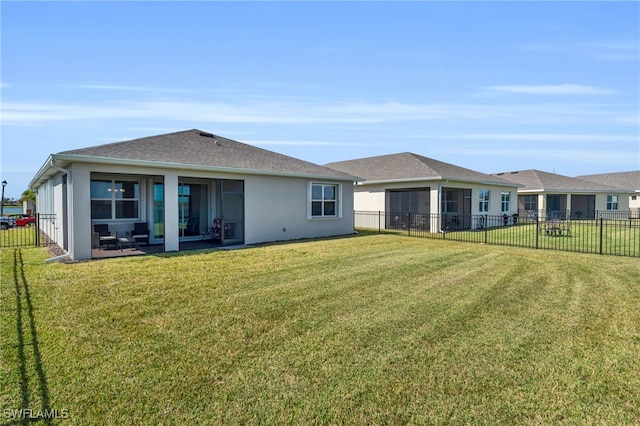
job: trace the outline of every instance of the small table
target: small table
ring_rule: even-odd
[[[120,247],[120,249],[122,252],[125,244],[129,244],[129,248],[133,249],[134,251],[137,247],[136,241],[134,238],[124,237],[120,237],[122,238],[118,238],[118,240]]]

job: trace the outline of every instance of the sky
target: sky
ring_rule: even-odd
[[[401,152],[411,152],[485,173],[535,169],[571,176],[640,169],[640,2],[521,2],[515,1],[475,2],[241,2],[47,2],[1,1],[0,6],[0,139],[1,143],[0,178],[8,182],[5,196],[18,199],[49,155],[63,151],[195,128],[319,164]]]

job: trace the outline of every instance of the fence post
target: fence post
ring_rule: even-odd
[[[443,241],[445,238],[446,240],[446,234],[445,223],[446,219],[444,214],[441,213],[436,215],[439,219],[440,227],[439,231],[442,236]]]
[[[408,234],[406,235],[411,236],[411,214],[412,213],[408,212],[407,233]]]
[[[539,240],[540,230],[539,217],[537,214],[535,217],[536,229],[535,236],[536,234],[535,241],[536,241],[535,246],[536,249],[539,249]]]
[[[36,213],[36,217],[35,230],[36,235],[35,236],[35,246],[38,247],[39,247],[39,243],[40,223],[40,213]]]
[[[381,222],[380,224],[381,218],[381,211],[378,211],[378,230],[380,235],[381,233]]]
[[[484,237],[484,243],[486,246],[488,239],[488,234],[487,230],[488,226],[488,215],[485,215],[484,225],[483,229]]]
[[[603,220],[602,215],[599,220],[600,232],[599,231],[600,237],[599,250],[599,254],[603,255]]]

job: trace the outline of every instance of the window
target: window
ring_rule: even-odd
[[[607,210],[618,210],[618,195],[607,195]]]
[[[504,212],[509,212],[510,210],[510,192],[502,192],[501,195],[501,210],[504,214]]]
[[[633,195],[631,196],[631,200],[635,201],[636,199],[637,201],[637,196]]]
[[[443,188],[442,193],[442,205],[441,207],[442,213],[458,213],[458,203],[459,195],[458,190]]]
[[[538,209],[538,195],[525,195],[524,198],[524,210],[533,211]]]
[[[490,191],[488,190],[480,190],[479,193],[479,212],[482,213],[488,213],[489,211],[490,199]]]
[[[132,219],[139,219],[139,202],[140,198],[139,189],[139,181],[116,179],[96,179],[91,181],[91,218],[95,220]]]
[[[311,217],[315,218],[328,217],[338,217],[338,202],[339,186],[334,184],[327,184],[311,183]]]

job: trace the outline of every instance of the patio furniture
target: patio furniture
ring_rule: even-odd
[[[197,216],[193,216],[188,219],[186,226],[184,230],[184,235],[187,236],[191,236],[198,235],[200,234],[199,217]]]
[[[550,219],[540,228],[542,233],[543,231],[546,235],[553,236],[560,236],[564,233],[566,235],[571,235],[571,230],[570,221],[563,220],[559,219]]]
[[[107,224],[95,224],[93,233],[92,238],[94,242],[94,248],[97,241],[98,248],[102,249],[103,246],[107,246],[111,244],[116,248],[117,240],[117,233],[114,231],[109,231]]]
[[[203,240],[207,237],[220,242],[222,241],[222,231],[223,227],[221,218],[215,218],[212,227],[207,228],[202,234]],[[224,223],[224,238],[229,238],[230,231],[230,227],[229,223]]]
[[[138,243],[145,242],[149,246],[149,231],[147,223],[141,222],[138,223],[134,223],[134,229],[131,234],[132,239],[135,240],[136,247]]]
[[[128,244],[129,248],[130,248],[134,251],[137,247],[136,239],[132,237],[122,237],[117,239],[120,247],[120,250],[123,251],[125,245]]]

